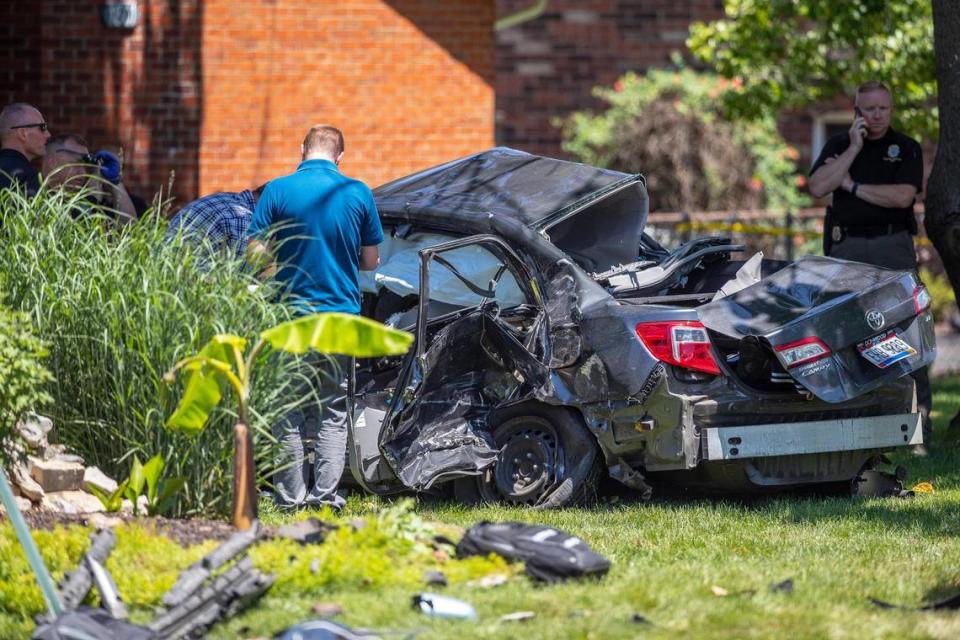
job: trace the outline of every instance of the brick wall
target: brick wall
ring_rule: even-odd
[[[293,169],[299,160],[300,143],[311,123],[330,122],[344,130],[347,148],[342,167],[344,172],[376,185],[420,168],[493,146],[494,0],[445,0],[442,4],[423,0],[376,2],[369,0],[342,0],[321,6],[311,0],[270,3],[253,0],[211,0],[206,3],[204,33],[205,112],[200,174],[202,191],[255,184]]]
[[[559,130],[551,124],[551,119],[564,116],[575,110],[601,106],[591,95],[591,88],[610,83],[627,70],[643,70],[650,66],[668,64],[673,51],[683,52],[690,22],[715,20],[723,15],[723,0],[550,0],[545,13],[537,19],[497,32],[497,139],[499,143],[546,155],[561,155]],[[531,0],[497,0],[499,17],[531,5]]]
[[[299,143],[311,123],[326,121],[342,127],[348,139],[343,171],[374,185],[417,169],[493,145],[494,0],[339,0],[335,4],[302,0],[138,0],[140,19],[133,31],[105,29],[97,11],[103,0],[39,0],[1,4],[0,24],[0,101],[24,100],[38,105],[56,133],[80,132],[97,148],[123,146],[128,187],[149,198],[176,170],[175,195],[181,203],[213,190],[243,188],[294,169],[299,160]]]

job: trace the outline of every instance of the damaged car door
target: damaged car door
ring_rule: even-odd
[[[416,344],[404,360],[394,381],[358,399],[359,416],[351,437],[350,464],[356,480],[367,489],[379,493],[409,489],[427,491],[439,481],[480,473],[495,461],[498,451],[486,423],[492,410],[548,382],[547,349],[548,324],[537,285],[530,270],[503,240],[489,234],[449,241],[420,250],[419,294],[415,326]],[[431,296],[431,269],[446,269],[479,303],[450,311]],[[470,273],[463,273],[452,256],[465,247],[481,247],[501,261],[495,275],[486,283],[475,282]],[[498,287],[519,288],[523,302],[516,304],[516,296],[498,296]],[[447,312],[438,315],[435,306]]]

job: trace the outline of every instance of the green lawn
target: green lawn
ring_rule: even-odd
[[[381,552],[376,541],[344,538],[335,542],[346,560],[323,585],[302,574],[297,589],[287,585],[262,600],[259,606],[215,629],[212,638],[266,637],[294,622],[309,618],[312,605],[318,601],[337,602],[346,609],[339,622],[380,630],[420,630],[419,638],[620,638],[624,637],[769,638],[960,638],[960,613],[879,610],[868,602],[868,596],[905,604],[916,604],[960,590],[960,448],[935,447],[925,460],[902,453],[895,462],[908,465],[909,483],[932,482],[936,493],[909,499],[782,498],[747,504],[704,500],[642,503],[626,500],[590,508],[541,513],[501,508],[467,508],[445,503],[420,503],[415,510],[419,518],[466,527],[480,520],[514,519],[553,524],[581,537],[613,561],[610,575],[598,582],[576,582],[546,587],[533,586],[521,573],[498,588],[469,586],[472,575],[497,569],[492,565],[464,569],[459,562],[438,564],[452,575],[452,585],[438,591],[473,603],[479,614],[479,622],[432,620],[410,609],[423,563],[400,567],[367,560]],[[936,427],[939,435],[960,406],[960,378],[949,378],[935,384]],[[351,497],[345,519],[367,515],[383,500]],[[501,615],[520,610],[535,611],[536,619],[523,623],[498,622]],[[30,628],[10,614],[0,613],[0,633]],[[794,583],[794,593],[771,593],[769,585],[790,578]],[[275,549],[273,563],[289,563],[284,551]],[[372,550],[350,559],[351,548]],[[633,614],[641,614],[650,624],[633,623]],[[716,596],[713,587],[723,587],[730,595]],[[265,519],[276,521],[278,516],[266,512]],[[187,556],[169,564],[189,562]]]

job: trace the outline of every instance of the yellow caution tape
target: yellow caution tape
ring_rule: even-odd
[[[739,222],[730,223],[689,221],[674,225],[675,229],[680,232],[706,231],[711,232],[730,232],[749,235],[761,235],[783,237],[802,237],[806,239],[813,239],[822,237],[822,232],[817,230],[794,229],[761,225],[749,225]],[[928,237],[916,237],[914,243],[922,245],[932,245]]]

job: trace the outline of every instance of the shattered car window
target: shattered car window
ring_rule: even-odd
[[[461,308],[477,306],[486,299],[477,290],[488,290],[493,279],[500,275],[494,290],[493,298],[502,309],[526,303],[525,297],[512,273],[505,271],[500,273],[503,262],[489,250],[479,245],[472,245],[446,252],[442,257],[464,278],[458,277],[449,267],[437,262],[432,263],[430,274],[430,301],[429,316],[434,317]],[[436,234],[412,234],[404,238],[388,236],[381,246],[381,264],[375,271],[362,273],[361,288],[367,293],[380,294],[386,291],[402,298],[419,295],[420,283],[420,263],[419,250],[450,240],[447,236]],[[395,326],[406,326],[413,322],[414,316],[409,316]]]

